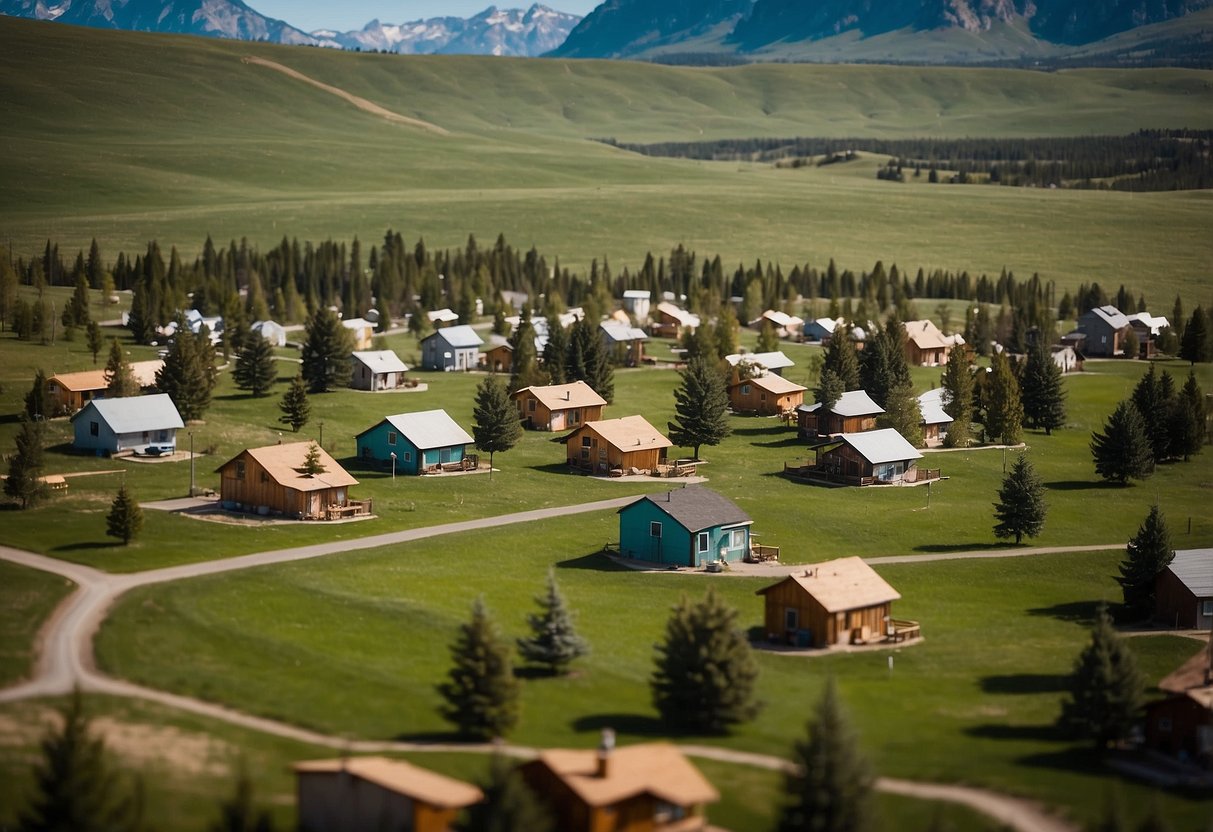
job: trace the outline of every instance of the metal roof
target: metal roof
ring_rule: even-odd
[[[741,363],[758,364],[770,370],[776,370],[794,366],[794,362],[782,351],[739,354],[732,354],[725,357],[731,366],[736,366]]]
[[[943,400],[944,388],[937,388],[926,392],[918,397],[919,406],[922,416],[922,423],[927,425],[952,423],[953,419],[944,409]]]
[[[888,428],[878,430],[846,434],[840,434],[838,438],[851,446],[870,463],[877,464],[923,458],[922,454],[894,429]]]
[[[386,421],[420,450],[459,445],[472,444],[475,440],[442,409],[408,413],[404,413],[386,417]]]
[[[454,348],[468,348],[480,346],[484,342],[470,325],[458,325],[440,329],[425,338],[422,342],[435,338],[439,338]]]
[[[1213,598],[1213,548],[1202,549],[1176,550],[1174,559],[1167,568],[1198,598]]]
[[[638,340],[647,340],[648,336],[642,329],[618,323],[608,322],[604,322],[599,325],[601,329],[612,341],[620,343]]]
[[[94,399],[72,417],[72,422],[79,418],[92,407],[116,435],[169,429],[185,427],[175,406],[167,393],[131,397]]]
[[[1110,305],[1106,305],[1089,310],[1088,314],[1092,314],[1102,320],[1111,328],[1118,330],[1130,325],[1129,320],[1117,307]]]
[[[374,373],[407,372],[408,368],[394,352],[390,350],[380,351],[356,351],[351,354],[353,359],[365,365]]]
[[[884,414],[885,410],[877,405],[864,390],[856,390],[843,393],[839,400],[830,408],[833,414],[844,417],[849,417]],[[815,412],[821,408],[820,402],[809,405],[802,405],[798,409],[807,412]]]
[[[707,488],[697,485],[692,485],[656,494],[649,494],[623,508],[620,512],[647,500],[692,533],[711,527],[745,525],[753,522],[750,517],[729,499]]]

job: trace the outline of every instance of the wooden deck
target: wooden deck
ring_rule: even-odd
[[[323,519],[329,521],[371,515],[373,511],[373,499],[355,501],[351,500],[342,505],[330,505],[325,510]]]
[[[780,548],[776,546],[768,546],[752,542],[750,551],[743,559],[749,563],[759,563],[775,561],[779,561]]]

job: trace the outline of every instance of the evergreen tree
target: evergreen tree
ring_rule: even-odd
[[[483,739],[502,737],[512,729],[517,722],[519,710],[519,683],[513,674],[510,646],[503,640],[481,597],[473,603],[471,620],[461,625],[456,640],[450,647],[453,666],[448,674],[450,680],[438,686],[438,691],[446,703],[440,713],[465,736]]]
[[[65,305],[61,318],[63,325],[68,328],[78,328],[87,326],[91,319],[90,308],[89,287],[87,278],[83,271],[78,276],[72,296]]]
[[[1093,432],[1090,445],[1097,474],[1104,478],[1125,485],[1129,479],[1145,479],[1153,472],[1153,457],[1142,417],[1133,403],[1127,400],[1121,402],[1106,422],[1103,433]]]
[[[985,391],[985,408],[984,425],[987,438],[1000,444],[1013,445],[1020,441],[1024,412],[1020,394],[1019,383],[1005,353],[997,353],[992,356],[988,387]]]
[[[1191,455],[1199,452],[1205,441],[1206,421],[1207,416],[1204,395],[1196,380],[1194,373],[1190,371],[1188,378],[1178,396],[1172,411],[1169,433],[1171,442],[1170,455],[1188,461]]]
[[[512,349],[511,366],[511,373],[508,390],[511,394],[523,388],[543,384],[543,378],[538,366],[538,355],[535,344],[536,332],[528,310],[524,308],[521,315],[519,324],[509,338],[509,343]]]
[[[589,652],[589,647],[586,641],[576,633],[572,615],[558,586],[553,571],[548,571],[546,593],[534,599],[543,611],[539,614],[528,614],[527,621],[533,636],[516,640],[518,651],[524,661],[546,667],[552,675],[562,675],[567,671],[568,665]]]
[[[1134,724],[1143,694],[1143,681],[1134,657],[1114,630],[1105,604],[1100,603],[1096,621],[1091,633],[1091,642],[1077,657],[1068,686],[1068,698],[1063,701],[1059,724],[1076,736],[1092,740],[1098,749],[1105,749],[1109,743],[1125,738]]]
[[[906,377],[894,381],[886,395],[885,412],[877,417],[877,427],[894,429],[913,446],[922,447],[925,443],[922,426],[923,418],[920,404],[914,392],[912,385]]]
[[[554,385],[569,383],[566,368],[566,359],[569,349],[569,333],[561,325],[558,315],[551,315],[548,319],[548,339],[544,346],[543,355],[543,361],[544,371],[548,374],[549,383]]]
[[[1157,577],[1171,562],[1175,555],[1169,531],[1164,518],[1158,506],[1154,505],[1134,536],[1129,540],[1126,549],[1126,558],[1120,566],[1117,580],[1122,589],[1124,606],[1127,613],[1134,618],[1150,617],[1155,612],[1155,582]]]
[[[773,352],[779,350],[779,339],[775,325],[769,320],[764,319],[760,327],[756,347],[756,351],[762,353]]]
[[[693,604],[683,595],[667,622],[665,640],[656,647],[656,667],[650,682],[654,704],[665,722],[674,730],[724,733],[730,725],[752,720],[761,707],[755,696],[758,668],[745,635],[737,625],[737,612],[723,603],[712,588],[701,601]]]
[[[1185,326],[1181,338],[1180,357],[1194,365],[1196,363],[1207,363],[1213,360],[1213,340],[1210,336],[1208,322],[1202,307],[1197,305]]]
[[[845,392],[860,389],[860,368],[858,355],[850,337],[850,332],[844,324],[838,324],[824,352],[824,362],[822,371],[831,370],[841,381]]]
[[[565,373],[566,383],[581,380],[585,382],[609,403],[613,401],[613,370],[606,352],[598,326],[591,322],[588,314],[573,324],[569,337],[569,347],[565,363]]]
[[[302,375],[308,385],[308,393],[319,393],[346,386],[351,374],[352,337],[335,313],[321,306],[308,320],[306,326],[307,336],[302,349]]]
[[[135,379],[129,362],[117,339],[111,339],[111,344],[104,375],[107,384],[106,397],[111,398],[127,397],[139,395],[140,388],[138,383]]]
[[[974,379],[972,367],[972,357],[968,350],[962,347],[952,351],[942,376],[941,385],[943,392],[942,401],[945,412],[953,418],[943,444],[950,448],[964,448],[972,443],[973,402],[974,394]]]
[[[1020,453],[1015,461],[1010,472],[1005,477],[998,493],[999,501],[994,505],[997,522],[994,528],[995,536],[999,538],[1014,537],[1016,545],[1020,544],[1024,536],[1036,537],[1042,530],[1046,515],[1045,488],[1041,479],[1025,454]]]
[[[1110,792],[1105,801],[1104,811],[1100,820],[1090,828],[1089,832],[1130,832],[1129,823],[1125,816],[1123,806],[1116,792]]]
[[[33,384],[24,399],[24,412],[26,417],[36,421],[54,415],[48,412],[48,404],[46,396],[46,380],[45,373],[39,368],[35,374]]]
[[[141,827],[141,806],[138,789],[128,792],[118,775],[112,769],[103,741],[92,734],[78,688],[61,712],[62,724],[48,731],[41,742],[41,758],[34,770],[34,795],[29,805],[19,813],[16,828],[19,832],[133,832]]]
[[[718,315],[716,325],[713,333],[715,341],[715,354],[720,357],[738,353],[740,325],[732,306],[726,303],[722,307]]]
[[[877,827],[872,815],[874,803],[874,777],[858,746],[858,741],[839,700],[834,681],[830,678],[808,726],[808,738],[795,744],[793,759],[795,770],[787,775],[785,788],[787,800],[780,814],[778,832],[866,832]]]
[[[143,522],[143,517],[141,507],[123,484],[112,502],[110,511],[107,517],[106,535],[122,540],[123,545],[128,545],[131,540],[139,535]]]
[[[20,429],[16,437],[16,451],[9,459],[8,476],[4,483],[4,493],[20,501],[22,509],[29,508],[49,495],[49,488],[42,479],[43,457],[43,430],[42,423],[33,421],[23,415]]]
[[[174,339],[163,361],[163,365],[156,373],[156,388],[170,397],[184,422],[200,420],[211,402],[211,394],[215,381],[213,373],[213,362],[207,360],[209,355],[209,336],[204,333],[195,335],[179,320]]]
[[[293,379],[278,406],[284,415],[279,417],[279,422],[290,426],[296,434],[308,421],[310,416],[310,405],[307,393],[307,386],[301,373]]]
[[[842,379],[831,369],[824,369],[821,374],[819,386],[814,391],[816,404],[822,405],[819,412],[824,414],[832,409],[842,396],[845,391]]]
[[[523,434],[517,409],[501,384],[492,376],[486,376],[478,386],[473,411],[473,436],[477,450],[490,453],[490,480],[492,475],[494,453],[498,451],[507,451],[514,447]]]
[[[515,767],[504,755],[494,754],[490,759],[487,775],[479,784],[485,799],[468,808],[463,818],[454,825],[455,832],[552,832],[555,828],[555,822],[548,807],[530,788]]]
[[[1033,428],[1044,428],[1046,435],[1051,435],[1052,430],[1065,425],[1065,392],[1062,385],[1062,370],[1053,359],[1045,338],[1037,338],[1036,342],[1029,351],[1021,379],[1022,403],[1026,424]]]
[[[1131,399],[1142,418],[1146,434],[1150,443],[1152,456],[1156,464],[1164,461],[1170,456],[1171,444],[1170,429],[1175,401],[1174,381],[1165,370],[1160,377],[1156,372],[1156,365],[1151,363],[1148,372],[1140,378],[1132,394]]]
[[[667,424],[671,441],[680,446],[693,448],[693,455],[698,460],[700,447],[704,445],[715,446],[731,432],[727,414],[729,403],[727,389],[723,377],[708,359],[700,357],[690,360],[681,374],[682,386],[674,391],[676,420]]]
[[[256,397],[262,396],[271,389],[277,378],[277,368],[272,346],[267,339],[258,335],[249,338],[237,357],[233,377],[238,387],[249,391]]]
[[[103,334],[99,323],[94,320],[90,320],[86,327],[86,342],[93,359],[94,365],[96,365],[99,353],[104,344]]]
[[[322,461],[321,456],[320,449],[317,443],[313,441],[309,446],[305,456],[303,468],[303,473],[313,477],[326,471],[326,469]]]
[[[247,769],[242,765],[237,778],[233,794],[227,799],[221,802],[219,808],[220,818],[209,826],[208,832],[273,832],[274,826],[270,814],[264,810],[258,810],[255,805],[253,784]]]

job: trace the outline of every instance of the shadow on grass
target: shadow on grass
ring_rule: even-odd
[[[787,432],[790,428],[779,424],[762,427],[754,427],[736,428],[731,432],[736,435],[751,436],[779,435]]]
[[[973,543],[945,544],[927,544],[914,547],[914,551],[934,553],[946,553],[968,551],[981,551],[1011,548],[1013,544],[1002,542],[977,542]]]
[[[767,442],[752,442],[751,444],[757,447],[782,448],[787,447],[805,447],[804,441],[794,434],[781,439]]]
[[[85,455],[92,456],[93,452],[87,452],[83,454],[78,450],[74,446],[71,442],[65,442],[50,446],[44,449],[46,453],[71,456],[80,456]]]
[[[567,462],[561,462],[527,466],[527,469],[550,474],[570,474],[583,475],[582,473],[570,467]]]
[[[114,542],[95,542],[81,542],[56,546],[51,549],[52,552],[64,552],[87,551],[111,548],[118,544]]]
[[[1050,607],[1036,608],[1028,610],[1029,615],[1053,617],[1061,621],[1088,624],[1092,624],[1095,620],[1100,601],[1087,600],[1057,604]]]
[[[606,727],[620,733],[634,736],[657,737],[676,736],[660,719],[653,716],[638,714],[594,714],[577,718],[570,725],[577,733],[598,733]]]
[[[556,567],[562,569],[576,569],[605,572],[624,572],[631,571],[626,567],[613,561],[600,551],[557,562]]]
[[[1069,739],[1068,735],[1056,726],[1051,724],[1025,725],[1015,725],[995,724],[994,723],[972,726],[964,729],[964,733],[970,736],[986,739],[1043,742],[1064,742]],[[1051,756],[1042,754],[1037,756]]]
[[[1116,489],[1123,488],[1124,486],[1104,480],[1063,480],[1061,481],[1047,482],[1043,484],[1047,489],[1055,491],[1074,491],[1095,490]]]
[[[1026,674],[997,675],[984,677],[979,682],[984,693],[1023,694],[1061,693],[1068,689],[1068,676],[1054,674]]]
[[[482,741],[475,738],[464,735],[455,731],[436,731],[428,732],[404,733],[391,738],[394,742],[405,742],[423,744],[446,744],[476,742]]]

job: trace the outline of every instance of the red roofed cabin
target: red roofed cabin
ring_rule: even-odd
[[[348,489],[359,482],[342,468],[324,449],[317,446],[322,473],[309,474],[305,472],[307,454],[314,443],[297,442],[245,450],[216,470],[221,475],[220,498],[226,509],[252,511],[264,515],[275,514],[301,519],[328,520],[371,514],[371,500],[355,501],[349,499]]]
[[[607,729],[599,750],[548,750],[521,767],[522,776],[535,792],[546,797],[554,811],[559,832],[694,832],[708,829],[705,806],[720,799],[718,792],[674,745],[662,742],[614,748],[614,734]]]

